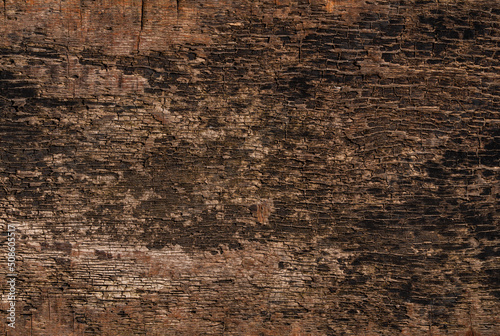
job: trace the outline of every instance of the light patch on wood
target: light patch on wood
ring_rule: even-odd
[[[269,217],[273,209],[273,205],[272,200],[265,200],[258,204],[257,205],[256,216],[259,223],[263,224],[267,224],[269,221]]]
[[[373,5],[367,5],[364,0],[325,0],[325,8],[328,13],[333,13],[340,14],[344,21],[350,24],[359,20],[361,12],[374,10]]]

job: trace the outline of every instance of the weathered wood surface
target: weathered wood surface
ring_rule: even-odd
[[[402,1],[320,0],[201,1],[187,0],[4,0],[0,5],[0,108],[1,164],[0,213],[2,225],[15,222],[23,235],[18,247],[20,280],[16,335],[160,335],[466,335],[499,335],[499,271],[500,119],[500,5],[499,1],[417,0]],[[6,262],[2,261],[0,271],[6,274]]]

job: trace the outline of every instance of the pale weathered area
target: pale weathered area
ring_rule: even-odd
[[[5,0],[0,3],[0,137],[0,223],[15,223],[22,236],[18,243],[18,320],[16,330],[7,335],[431,335],[500,335],[500,296],[499,213],[500,183],[500,3],[495,0],[481,1],[245,0]],[[2,248],[1,279],[8,272]],[[2,300],[2,322],[8,305]]]

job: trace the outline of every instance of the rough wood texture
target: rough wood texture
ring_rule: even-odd
[[[500,5],[499,1],[417,0],[400,1],[326,0],[25,0],[4,0],[0,8],[0,110],[1,161],[0,216],[2,227],[15,222],[23,237],[18,243],[18,323],[14,335],[331,335],[500,335],[499,217],[500,173]],[[7,274],[5,255],[2,251],[1,275]],[[2,321],[7,307],[2,301]]]

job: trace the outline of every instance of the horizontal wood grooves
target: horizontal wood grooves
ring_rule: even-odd
[[[0,44],[0,228],[17,223],[18,290],[16,335],[441,335],[498,336],[499,194],[500,161],[499,70],[500,3],[496,1],[366,1],[286,0],[274,1],[178,0],[119,1],[36,0],[20,2],[4,0]],[[7,303],[2,301],[1,314],[7,314]],[[6,275],[6,264],[0,268],[0,278]]]

